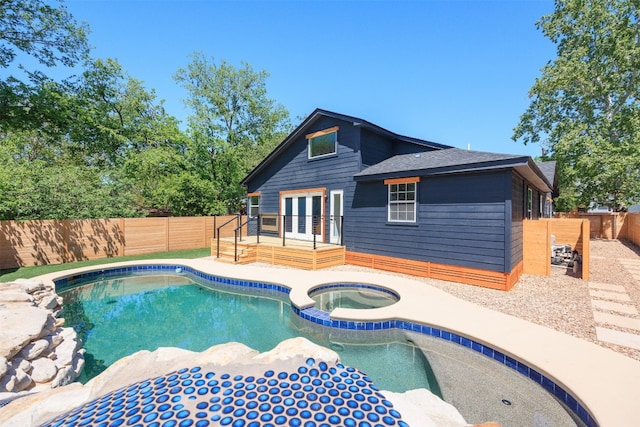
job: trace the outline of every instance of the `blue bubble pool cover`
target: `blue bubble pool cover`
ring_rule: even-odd
[[[46,423],[45,427],[67,427],[94,426],[187,427],[227,426],[238,427],[298,426],[311,427],[334,426],[359,427],[386,427],[390,426],[409,427],[396,410],[366,375],[354,368],[337,363],[330,366],[324,362],[317,363],[313,358],[309,358],[293,372],[268,370],[258,376],[209,372],[199,367],[186,368],[116,390],[83,405]]]

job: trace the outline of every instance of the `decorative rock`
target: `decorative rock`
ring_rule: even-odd
[[[37,358],[41,355],[47,350],[49,349],[49,342],[44,339],[39,339],[39,340],[32,342],[24,347],[20,354],[24,359],[28,360],[32,360]]]
[[[31,385],[33,381],[31,377],[26,373],[19,369],[15,371],[15,376],[16,380],[14,390],[15,392],[19,392],[25,390]]]
[[[35,301],[34,297],[24,292],[18,292],[20,291],[13,292],[9,291],[7,292],[0,292],[0,303],[3,302],[9,303],[18,302],[31,302]]]
[[[45,287],[42,282],[39,282],[27,279],[17,279],[12,283],[20,285],[27,293],[32,293],[38,290],[45,289]]]
[[[43,338],[46,336],[53,334],[56,330],[57,329],[56,324],[55,318],[53,315],[49,314],[46,322],[38,338]],[[49,312],[50,313],[48,309],[47,312]]]
[[[16,370],[19,369],[27,373],[31,370],[31,363],[27,360],[23,358],[19,357],[14,357],[11,362],[11,364],[12,368]]]
[[[2,356],[0,356],[0,378],[1,378],[8,372],[9,366],[9,365],[6,358]]]
[[[71,328],[63,328],[62,332],[58,335],[64,339],[55,349],[56,356],[54,361],[58,369],[60,369],[68,365],[71,365],[74,357],[81,344],[78,342],[76,332]]]
[[[15,387],[17,382],[17,379],[15,375],[15,371],[10,371],[12,372],[8,373],[0,379],[0,392],[12,392],[12,393],[16,391]]]
[[[10,309],[0,309],[0,356],[10,359],[18,353],[27,344],[34,339],[40,336],[49,319],[49,312],[43,309],[31,306],[17,306]]]
[[[73,382],[78,377],[84,366],[84,352],[76,354],[70,364],[58,369],[57,373],[54,378],[51,382],[51,387],[54,388],[65,386]]]
[[[55,295],[49,294],[50,295],[44,297],[41,301],[39,305],[41,307],[52,310],[53,309],[59,305],[57,299]]]
[[[47,358],[38,358],[31,362],[32,366],[32,370],[30,375],[33,381],[37,383],[44,383],[49,381],[53,379],[56,375],[58,370],[53,361]]]
[[[64,339],[61,333],[62,333],[64,329],[59,327],[58,327],[55,332],[51,335],[47,336],[42,339],[46,340],[49,344],[49,350],[53,350],[62,343]]]

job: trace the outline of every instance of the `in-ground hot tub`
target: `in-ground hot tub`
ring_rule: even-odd
[[[315,307],[326,312],[330,312],[337,308],[362,309],[368,309],[386,307],[399,301],[400,297],[397,293],[388,289],[372,285],[357,283],[333,283],[323,285],[310,290],[309,295],[315,302]]]

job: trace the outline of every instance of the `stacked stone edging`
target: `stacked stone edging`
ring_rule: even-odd
[[[54,289],[36,281],[20,279],[13,282],[0,284],[0,402],[11,399],[15,393],[40,391],[69,384],[77,378],[84,366],[84,351],[75,331],[71,328],[64,328],[64,319],[55,318],[62,308],[62,298],[57,295]]]

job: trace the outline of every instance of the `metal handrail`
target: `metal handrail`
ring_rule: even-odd
[[[312,219],[311,228],[312,226],[313,244],[313,249],[316,250],[317,248],[317,235],[322,235],[322,232],[318,233],[315,233],[316,227],[324,227],[324,223],[323,221],[324,215],[305,215],[301,217],[307,218],[311,217]],[[287,225],[289,225],[293,231],[294,225],[293,219],[302,216],[296,215],[282,215],[282,222],[281,226],[282,232],[282,247],[286,246],[286,241]],[[343,233],[344,217],[340,215],[339,219],[340,223],[340,246],[343,246]],[[287,219],[291,220],[291,224],[287,224]]]
[[[235,220],[235,221],[239,222],[242,215],[240,214],[234,214],[233,213],[234,217],[230,219],[223,224],[216,228],[214,229],[216,230],[217,246],[216,257],[219,258],[220,256],[220,229],[227,225],[233,221]],[[215,224],[214,222],[214,226],[215,228]],[[215,222],[215,217],[214,220]]]
[[[259,245],[260,227],[259,215],[254,217],[247,217],[247,220],[234,229],[234,262],[238,262],[238,235],[240,243],[242,240],[242,228],[247,225],[253,220],[257,220],[257,226],[256,243],[258,243]],[[247,235],[248,237],[249,231],[247,227]]]

